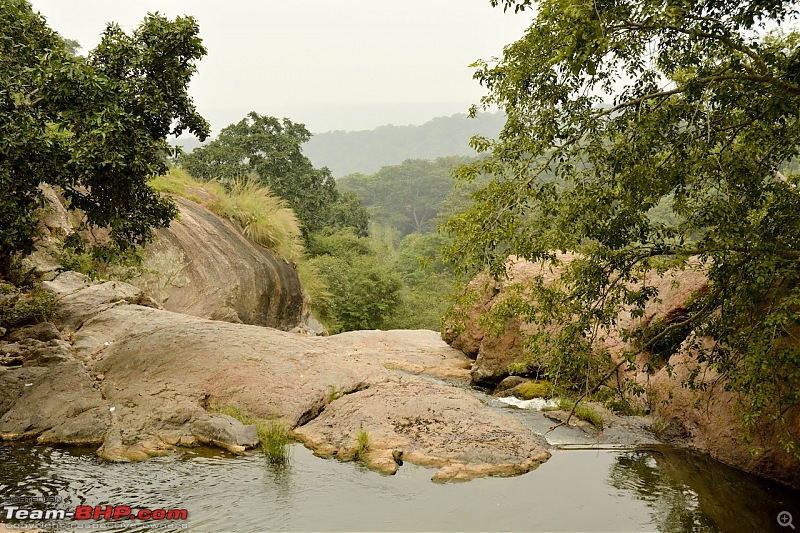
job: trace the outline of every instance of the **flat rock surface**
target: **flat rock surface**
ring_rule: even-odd
[[[413,374],[423,374],[439,378],[451,382],[467,384],[470,379],[470,369],[472,361],[459,350],[452,348],[442,341],[438,332],[427,330],[394,330],[384,331],[376,330],[366,331],[362,330],[343,333],[330,337],[326,343],[333,349],[341,352],[348,361],[379,363],[386,368],[399,370]]]
[[[492,411],[468,391],[427,380],[405,378],[342,397],[330,404],[320,416],[295,431],[305,444],[322,455],[350,458],[357,453],[359,433],[363,432],[368,438],[369,446],[364,458],[371,466],[392,474],[398,467],[393,455],[402,452],[401,458],[417,464],[440,468],[433,480],[469,479],[476,476],[520,474],[531,470],[549,458],[546,440],[527,429],[512,416]]]

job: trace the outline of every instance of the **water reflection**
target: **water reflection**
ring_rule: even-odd
[[[789,511],[795,516],[800,516],[800,493],[777,484],[762,480],[721,464],[705,456],[683,450],[677,450],[667,447],[658,447],[647,451],[627,452],[620,454],[610,471],[609,482],[613,487],[633,493],[640,499],[649,503],[652,510],[652,524],[661,532],[710,531],[736,532],[741,531],[787,531],[776,522],[780,511]]]
[[[189,508],[189,526],[192,531],[513,531],[783,531],[776,522],[777,512],[787,509],[800,518],[799,494],[755,479],[699,456],[666,448],[640,452],[604,450],[554,450],[552,459],[530,474],[512,478],[484,478],[465,483],[437,484],[430,482],[433,471],[406,463],[395,476],[383,476],[356,464],[320,459],[301,446],[294,447],[290,466],[271,466],[258,454],[241,457],[201,448],[140,463],[110,464],[100,460],[89,450],[0,445],[0,508],[17,496],[57,496],[64,499],[59,508],[72,509],[77,505],[129,505],[141,508]],[[26,508],[49,508],[42,504],[26,504]],[[125,531],[149,531],[140,527]]]
[[[659,469],[655,454],[643,452],[630,452],[621,454],[611,469],[610,484],[616,488],[632,492],[648,503],[652,510],[653,524],[658,531],[665,533],[675,533],[689,531],[720,531],[714,521],[700,509],[698,495],[691,489],[675,481]]]

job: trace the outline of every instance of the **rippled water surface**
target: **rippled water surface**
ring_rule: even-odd
[[[789,510],[800,521],[800,494],[754,478],[701,457],[666,448],[647,451],[555,450],[551,459],[535,471],[520,477],[479,479],[464,483],[437,484],[430,481],[433,471],[406,463],[395,476],[383,476],[355,464],[317,458],[299,444],[292,447],[292,463],[283,469],[269,466],[259,454],[237,457],[205,449],[137,463],[111,464],[101,461],[88,450],[0,445],[0,506],[19,496],[57,496],[64,500],[58,507],[70,510],[79,505],[128,505],[135,508],[185,508],[189,510],[186,525],[190,531],[270,531],[281,530],[346,531],[366,530],[403,531],[788,531],[777,524],[777,513]],[[68,530],[82,531],[87,522],[59,523]],[[142,530],[141,522],[131,521],[129,531]],[[108,521],[91,524],[94,531],[109,525]],[[13,522],[3,514],[0,522]]]

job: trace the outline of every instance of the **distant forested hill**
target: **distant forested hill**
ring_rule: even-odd
[[[303,152],[313,163],[315,167],[327,166],[336,178],[356,172],[368,174],[376,172],[383,166],[397,165],[407,159],[435,159],[439,157],[458,155],[473,156],[477,153],[468,146],[469,139],[476,134],[496,138],[505,121],[505,116],[500,113],[490,114],[480,114],[473,120],[462,114],[435,118],[420,126],[400,126],[388,125],[362,131],[337,131],[315,134],[303,148]]]

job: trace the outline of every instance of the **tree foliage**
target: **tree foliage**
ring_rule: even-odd
[[[436,218],[444,202],[453,189],[454,183],[450,173],[451,168],[471,160],[463,156],[439,157],[432,161],[416,159],[408,159],[399,165],[383,167],[373,175],[353,174],[339,179],[339,186],[344,190],[354,192],[361,198],[375,223],[394,227],[404,235],[412,233],[424,233],[436,230]]]
[[[797,3],[782,1],[732,2],[728,0],[685,1],[491,0],[507,9],[532,14],[532,24],[522,38],[505,48],[502,59],[477,62],[475,77],[489,90],[481,105],[501,107],[509,118],[497,142],[475,137],[473,146],[492,155],[458,169],[459,178],[469,181],[488,173],[493,179],[475,194],[476,205],[447,223],[454,240],[448,258],[465,270],[488,269],[501,276],[508,255],[555,261],[554,251],[576,251],[583,256],[564,269],[564,293],[545,295],[577,325],[563,332],[590,338],[599,325],[612,326],[620,308],[638,310],[655,295],[644,274],[653,269],[686,266],[695,259],[703,264],[711,286],[684,321],[699,335],[714,338],[713,348],[699,351],[699,359],[726,375],[728,388],[744,393],[748,406],[745,422],[781,421],[786,409],[800,401],[800,199],[797,176],[778,172],[797,154],[800,135],[800,33],[785,27],[797,19]],[[531,320],[548,320],[546,305],[531,311]],[[790,449],[800,436],[787,434],[785,442]],[[647,216],[657,206],[661,216]]]
[[[91,224],[109,227],[113,238],[123,247],[149,239],[153,226],[165,226],[177,214],[173,202],[160,196],[147,185],[148,179],[166,171],[167,136],[188,130],[204,139],[209,126],[197,112],[186,90],[196,63],[206,52],[198,35],[198,26],[191,17],[179,17],[172,21],[153,13],[129,36],[114,24],[108,26],[98,47],[85,58],[74,57],[63,41],[24,0],[1,0],[0,5],[0,191],[0,263],[6,264],[14,253],[31,251],[36,232],[33,211],[41,201],[40,182],[60,186],[71,207],[83,210]]]
[[[178,162],[194,177],[207,180],[215,179],[228,183],[254,176],[274,193],[287,201],[301,222],[306,236],[333,223],[332,216],[338,224],[357,224],[356,230],[366,233],[366,216],[357,212],[361,207],[352,203],[352,198],[341,198],[334,179],[327,167],[315,168],[311,162],[302,152],[302,145],[311,138],[311,134],[303,124],[292,122],[289,118],[280,119],[251,112],[244,119],[223,129],[214,141],[178,157]]]
[[[309,261],[326,280],[331,296],[331,308],[326,313],[328,321],[326,325],[335,332],[363,329],[375,329],[383,327],[398,302],[402,281],[381,259],[374,239],[361,237],[350,231],[346,230],[327,235],[315,235],[312,239],[309,250],[314,257]]]

